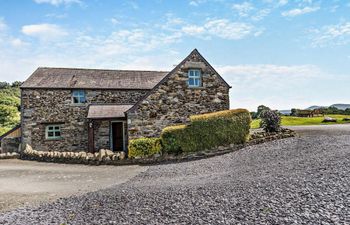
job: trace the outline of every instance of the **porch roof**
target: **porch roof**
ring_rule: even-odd
[[[87,119],[99,119],[116,118],[125,117],[125,115],[124,113],[134,105],[104,105],[100,104],[102,105],[90,105],[89,107]]]

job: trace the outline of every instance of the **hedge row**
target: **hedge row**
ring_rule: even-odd
[[[164,128],[161,134],[161,138],[142,138],[130,140],[129,145],[129,157],[148,156],[163,152],[171,153],[192,152],[215,148],[215,147],[233,144],[242,144],[248,139],[251,120],[250,113],[244,109],[237,109],[235,110],[228,110],[192,116],[190,118],[191,123],[188,125],[183,125],[171,126]]]
[[[161,136],[163,147],[163,151],[171,153],[189,152],[193,152],[207,149],[211,149],[220,146],[231,144],[242,144],[248,139],[251,120],[249,111],[242,109],[238,109],[234,110],[228,110],[212,113],[190,116],[191,124],[188,125],[172,126],[163,129]]]
[[[160,138],[141,138],[137,139],[134,139],[129,141],[128,150],[128,156],[132,158],[138,157],[149,156],[161,153],[162,149],[161,142]]]

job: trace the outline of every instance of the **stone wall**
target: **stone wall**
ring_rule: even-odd
[[[177,70],[162,84],[153,90],[149,96],[128,113],[128,130],[130,139],[142,137],[152,137],[159,136],[162,129],[167,126],[178,123],[188,123],[190,115],[199,114],[229,109],[229,87],[216,73],[198,53],[194,52],[187,59],[183,64],[179,65]],[[202,74],[202,87],[194,88],[189,88],[187,83],[188,79],[188,69],[200,69]]]
[[[88,142],[88,126],[86,117],[88,112],[87,107],[89,103],[117,103],[119,104],[134,103],[147,93],[147,90],[86,90],[87,104],[72,104],[71,94],[72,90],[62,89],[22,89],[22,118],[23,144],[30,144],[35,150],[56,151],[86,151]],[[45,127],[49,124],[61,124],[62,139],[58,140],[46,140],[45,135]],[[98,140],[99,133],[96,133],[95,140]],[[107,143],[98,143],[99,145],[103,146]],[[104,130],[102,136],[106,137]],[[103,137],[101,142],[106,141]]]
[[[19,150],[20,141],[20,137],[5,137],[7,138],[3,138],[1,142],[1,149],[0,153],[7,153],[18,152]]]

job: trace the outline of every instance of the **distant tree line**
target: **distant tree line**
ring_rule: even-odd
[[[11,84],[6,82],[0,82],[0,135],[4,133],[12,128],[18,124],[20,120],[20,90],[19,88],[22,83],[18,81],[16,81],[12,83]]]
[[[336,114],[341,115],[350,115],[350,108],[345,109],[345,110],[337,108],[338,107],[330,106],[332,107],[327,107],[319,108],[311,110],[305,109],[297,109],[295,108],[291,109],[291,111],[290,116],[303,117],[310,117]],[[251,112],[251,115],[252,119],[257,119],[261,118],[261,114],[265,111],[270,110],[270,108],[266,106],[262,105],[258,106],[258,107],[256,112]],[[281,112],[280,115],[282,115]]]
[[[350,115],[350,108],[344,109],[346,110],[341,109],[337,109],[339,108],[332,106],[330,107],[325,107],[312,110],[306,110],[294,109],[296,108],[291,109],[291,116],[302,116],[308,113],[313,114],[320,115],[320,114],[324,115],[327,114]]]

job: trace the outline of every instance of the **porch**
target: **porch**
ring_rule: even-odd
[[[125,112],[133,106],[131,105],[90,105],[88,111],[88,148],[89,152],[96,152],[100,149],[109,149],[113,151],[127,151],[128,138],[127,127],[127,117]]]

